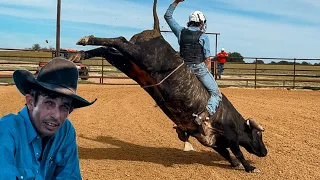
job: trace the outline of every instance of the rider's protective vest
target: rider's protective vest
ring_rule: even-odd
[[[204,56],[203,47],[199,42],[199,40],[200,36],[204,33],[201,31],[192,31],[185,28],[184,28],[181,33],[180,38],[180,56],[184,58],[185,62],[185,63],[190,64],[194,63],[198,64],[199,63],[204,62],[205,57]]]

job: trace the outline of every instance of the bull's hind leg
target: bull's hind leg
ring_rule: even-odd
[[[84,45],[82,46],[88,45],[105,46],[111,46],[119,42],[119,41],[123,43],[127,43],[128,41],[123,37],[122,36],[117,38],[102,38],[94,37],[94,35],[89,35],[91,36],[86,36],[80,39],[76,44],[79,45]]]
[[[86,51],[81,51],[69,58],[69,60],[76,62],[80,60],[87,59],[94,57],[102,57],[106,59],[109,63],[124,73],[129,77],[134,80],[141,85],[144,85],[142,80],[144,79],[140,77],[141,74],[136,66],[129,58],[125,56],[115,48],[102,46],[103,47],[101,47]]]
[[[124,37],[112,38],[101,38],[95,37],[92,35],[88,36],[86,36],[80,39],[77,43],[77,45],[89,45],[100,46],[113,47],[120,51],[120,52],[126,56],[133,57],[132,60],[139,60],[143,59],[142,55],[141,54],[142,51],[140,47],[127,41]]]

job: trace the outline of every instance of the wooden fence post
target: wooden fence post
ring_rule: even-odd
[[[218,61],[216,60],[219,60],[215,57],[217,57],[217,52],[218,52],[217,48],[218,44],[218,34],[215,34],[215,54],[214,69],[214,76],[216,81],[217,79],[217,63]]]
[[[257,85],[257,59],[256,57],[255,64],[255,84],[254,88],[256,89]]]
[[[102,77],[101,75],[102,81],[102,85],[104,82],[104,58],[102,58]]]
[[[294,69],[293,82],[293,90],[295,87],[296,73],[296,58],[294,58]]]

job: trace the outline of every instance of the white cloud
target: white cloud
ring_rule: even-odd
[[[282,1],[274,0],[262,1],[244,0],[238,1],[240,0],[230,0],[226,1],[222,0],[217,0],[221,2],[227,3],[227,6],[230,6],[236,9],[251,12],[256,12],[269,14],[273,15],[277,15],[298,20],[307,22],[316,23],[319,25],[320,21],[319,17],[320,13],[320,1],[312,0],[280,0]]]
[[[12,5],[28,7],[39,7],[43,8],[55,6],[57,1],[50,0],[46,1],[40,0],[0,0],[0,4],[5,5]]]
[[[189,5],[194,5],[203,6],[204,12],[208,20],[208,31],[213,32],[221,32],[218,43],[219,48],[223,47],[230,51],[236,51],[245,56],[284,57],[293,57],[320,58],[320,53],[317,48],[320,37],[318,32],[320,25],[320,21],[318,17],[320,16],[320,1],[316,0],[285,0],[281,1],[273,0],[268,1],[236,0],[222,1],[224,0],[207,0],[205,4],[192,1],[186,1],[177,8],[173,17],[182,25],[185,25],[189,14],[193,10]],[[67,1],[63,1],[62,7],[61,20],[79,23],[76,27],[66,26],[62,26],[62,35],[66,31],[76,31],[84,35],[93,34],[106,37],[114,37],[122,35],[129,39],[133,34],[138,32],[143,29],[149,29],[153,27],[152,6],[152,1],[145,3],[139,3],[134,1],[114,0],[71,0]],[[16,5],[14,6],[0,6],[0,14],[3,14],[20,17],[52,19],[56,19],[56,1],[28,0],[0,0],[0,5]],[[159,1],[158,10],[158,15],[162,29],[170,30],[162,17],[166,9],[172,1],[166,0],[164,1]],[[280,20],[272,18],[266,19],[259,17],[250,16],[244,12],[259,12],[274,15],[281,18]],[[75,46],[74,43],[80,37],[67,37],[63,36],[61,42],[63,46]],[[178,46],[175,37],[172,35],[164,35],[167,40],[177,49]],[[106,26],[105,28],[95,29],[85,25],[82,28],[81,23],[92,23]],[[223,7],[219,7],[219,11],[213,2],[217,1],[224,3],[227,9],[222,11]],[[236,10],[240,10],[242,13],[237,13],[227,12],[231,9]],[[212,49],[213,49],[215,38],[210,36]],[[16,6],[24,6],[24,8],[13,8]],[[288,17],[290,21],[286,22]]]
[[[221,32],[220,41],[223,46],[231,51],[238,51],[247,56],[259,56],[298,57],[307,57],[311,58],[320,57],[316,44],[320,37],[316,28],[298,26],[276,22],[262,21],[252,18],[244,17],[230,16],[223,14],[214,14],[208,13],[208,17],[215,17],[217,26],[213,27],[209,26],[207,30],[211,31],[215,30]],[[307,51],[303,50],[307,48]],[[228,22],[224,21],[228,20]]]

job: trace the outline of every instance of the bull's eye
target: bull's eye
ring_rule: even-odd
[[[257,134],[260,135],[261,133],[262,132],[258,131]]]

